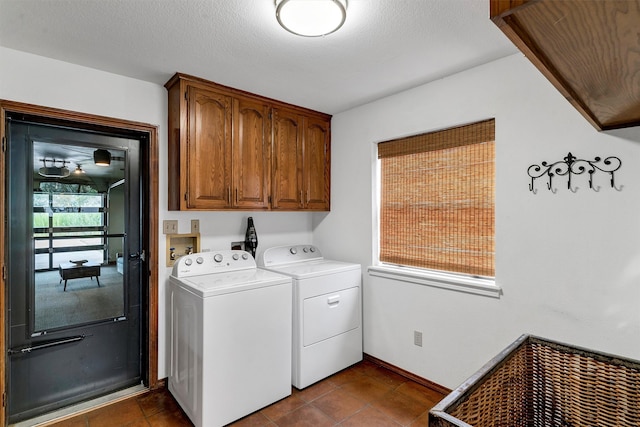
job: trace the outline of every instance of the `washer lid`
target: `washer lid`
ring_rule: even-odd
[[[291,284],[292,280],[291,277],[260,269],[254,268],[230,272],[208,274],[202,275],[179,278],[174,276],[170,276],[170,280],[174,283],[203,298],[271,286],[285,284]]]
[[[331,260],[321,259],[320,260],[316,260],[271,266],[262,268],[266,268],[271,271],[287,275],[296,279],[302,279],[354,270],[358,270],[362,267],[358,264],[357,264]]]

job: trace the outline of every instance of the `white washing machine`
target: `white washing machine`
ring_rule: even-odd
[[[258,256],[258,267],[289,276],[293,279],[293,325],[292,384],[300,390],[345,368],[362,360],[361,265],[324,259],[319,249],[311,245],[294,245],[269,248]]]
[[[291,394],[292,278],[256,268],[255,259],[248,253],[237,249],[184,255],[174,265],[167,289],[167,304],[169,316],[168,329],[170,347],[169,390],[196,427],[213,427],[225,425],[264,407]]]

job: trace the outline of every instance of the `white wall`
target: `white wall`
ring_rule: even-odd
[[[270,246],[312,242],[312,224],[313,214],[303,212],[293,213],[271,212],[203,212],[193,213],[167,211],[167,93],[163,86],[0,47],[0,99],[8,100],[147,123],[158,126],[159,164],[159,212],[160,226],[163,219],[178,219],[180,233],[190,233],[190,219],[200,219],[202,249],[228,249],[232,241],[243,240],[248,216],[253,216],[259,239],[258,253]],[[159,269],[159,347],[158,378],[166,377],[165,305],[164,301],[165,285],[171,272],[164,264],[166,241],[160,228],[159,245],[160,262]]]
[[[496,125],[496,280],[504,294],[497,299],[364,275],[364,352],[452,389],[524,332],[640,360],[640,127],[598,133],[522,55],[514,55],[334,116],[332,123],[332,213],[315,217],[315,243],[324,249],[325,256],[358,262],[366,267],[375,261],[372,242],[375,237],[375,142],[495,117]],[[583,179],[576,194],[566,189],[564,180],[557,180],[557,194],[550,193],[541,182],[535,195],[528,190],[529,178],[526,171],[531,164],[562,159],[569,151],[581,158],[618,156],[623,163],[615,178],[622,191],[609,188],[606,176],[596,175],[596,183],[604,187],[598,192],[591,191]],[[413,330],[423,331],[424,347],[413,346]]]

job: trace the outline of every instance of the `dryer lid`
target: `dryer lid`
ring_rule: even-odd
[[[358,270],[362,267],[358,264],[322,259],[320,260],[311,260],[311,261],[263,267],[271,271],[287,275],[296,279],[301,279],[339,273],[345,271]]]

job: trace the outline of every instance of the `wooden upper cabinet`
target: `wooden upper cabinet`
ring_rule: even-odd
[[[227,209],[260,210],[270,209],[285,210],[329,210],[330,188],[330,124],[331,116],[223,86],[184,74],[176,74],[166,85],[169,102],[168,198],[170,210],[222,210]]]
[[[330,209],[330,122],[327,118],[284,108],[275,108],[273,116],[274,125],[273,164],[273,209],[299,209],[323,211]]]
[[[329,210],[330,178],[330,122],[319,118],[311,117],[306,117],[304,129],[303,166],[304,205],[307,209],[314,210]]]
[[[599,131],[640,125],[640,68],[639,64],[640,40],[640,0],[490,0],[490,15],[492,20],[504,33],[583,116]]]
[[[271,136],[270,106],[264,102],[242,99],[234,99],[234,126],[235,132],[233,140],[233,155],[232,194],[234,207],[252,209],[265,209],[269,207],[270,182],[270,158]]]
[[[303,184],[302,180],[303,158],[303,117],[297,112],[284,109],[275,109],[273,113],[273,155],[272,168],[273,172],[272,179],[273,193],[272,208],[290,210],[303,208]]]
[[[230,207],[230,179],[232,168],[232,97],[194,87],[189,87],[187,92],[188,102],[188,131],[186,137],[188,150],[186,170],[188,189],[185,193],[186,207],[197,209],[212,209]]]

